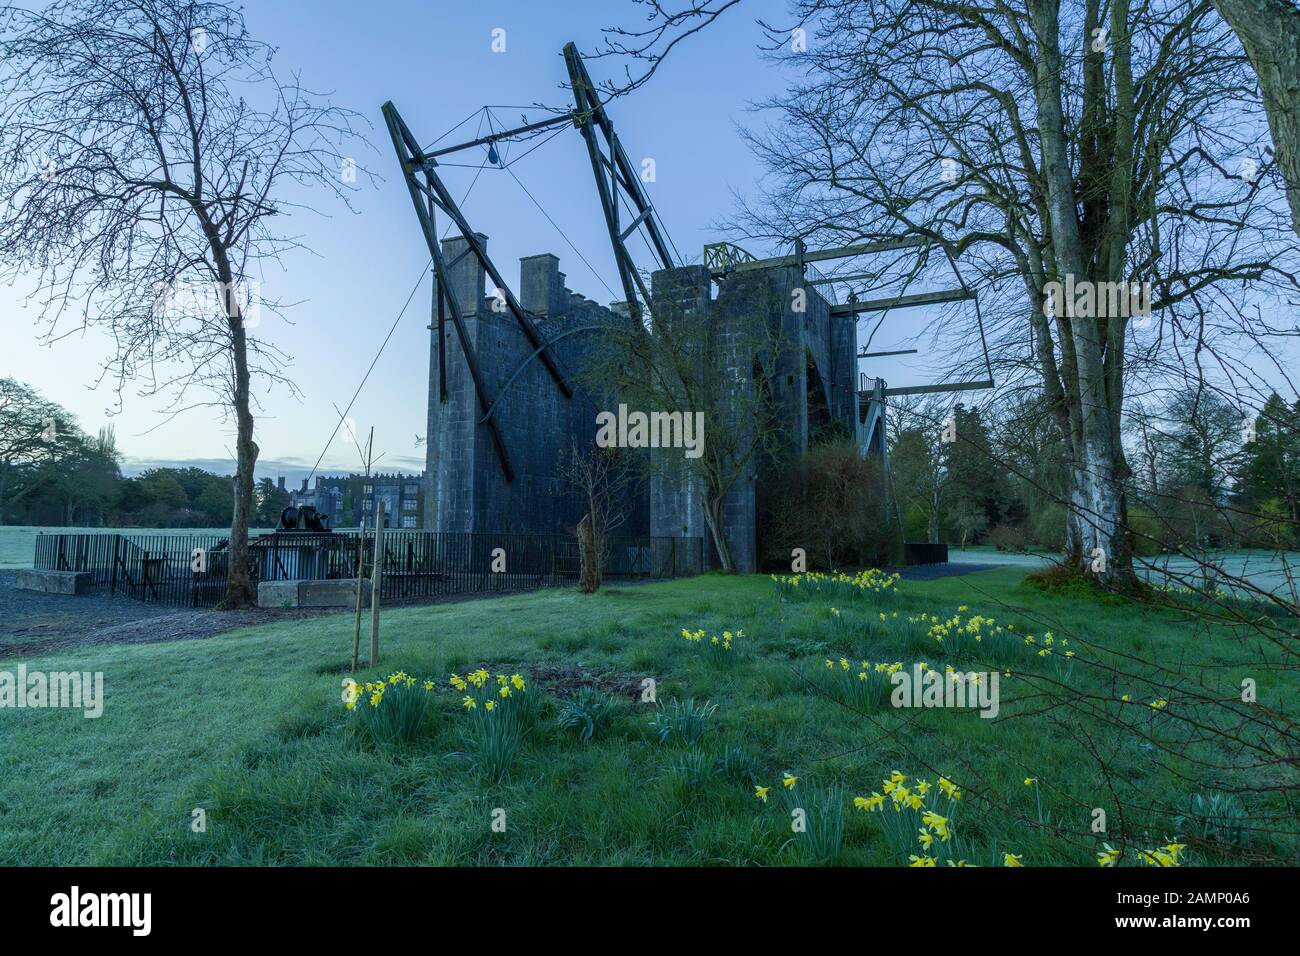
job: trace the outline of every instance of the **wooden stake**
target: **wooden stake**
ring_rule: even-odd
[[[361,626],[361,614],[363,599],[364,555],[364,503],[362,503],[362,518],[359,524],[356,565],[354,636],[352,655],[352,674],[357,672]],[[364,463],[366,480],[370,476],[373,445],[373,425],[370,429]],[[344,417],[340,412],[340,418]]]
[[[380,605],[380,596],[382,580],[384,520],[384,501],[381,497],[376,503],[375,518],[375,544],[372,571],[370,658],[370,667],[376,666],[378,661]]]

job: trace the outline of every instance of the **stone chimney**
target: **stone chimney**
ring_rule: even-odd
[[[444,261],[450,265],[448,284],[461,308],[467,317],[474,317],[482,307],[485,295],[485,272],[477,257],[470,251],[468,241],[463,237],[457,236],[446,240],[441,244]],[[482,234],[475,233],[479,242],[486,253],[488,237]],[[448,306],[448,324],[450,328],[450,310]],[[459,261],[450,266],[459,256]]]
[[[567,301],[564,286],[564,276],[559,270],[559,258],[547,253],[522,258],[520,268],[520,304],[525,310],[540,316],[556,316],[564,312]]]

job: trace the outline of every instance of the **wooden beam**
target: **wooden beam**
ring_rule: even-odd
[[[469,338],[460,305],[454,291],[447,282],[447,269],[433,223],[425,203],[421,201],[421,195],[430,196],[428,192],[420,189],[411,172],[403,172],[414,207],[415,212],[432,259],[440,291],[450,309],[454,327],[457,333],[480,407],[485,411],[494,404],[487,392],[487,386],[478,367],[472,342]],[[414,138],[391,102],[384,103],[382,110],[397,155],[404,171],[415,146]],[[507,482],[514,483],[514,472],[495,418],[486,421],[490,436]]]
[[[853,315],[865,312],[889,311],[896,308],[907,308],[975,299],[974,293],[964,289],[953,289],[934,292],[905,295],[881,299],[876,299],[832,305],[829,312],[834,316]]]
[[[903,350],[878,351],[874,352],[862,351],[858,353],[858,358],[866,358],[881,357],[910,354],[917,354],[918,350],[914,349],[907,349]]]
[[[427,152],[423,154],[425,158],[434,158],[482,145],[487,145],[497,141],[506,140],[519,135],[574,121],[576,117],[573,111],[541,121],[528,124],[498,133],[491,134],[477,139]]]
[[[989,389],[994,388],[994,383],[991,379],[966,382],[950,383],[943,383],[931,385],[891,388],[886,388],[885,393],[886,397],[907,395],[926,394]]]
[[[917,237],[896,239],[803,252],[802,256],[797,254],[770,258],[735,264],[730,271],[734,273],[796,265],[804,263],[830,260],[924,246],[928,244],[928,240]]]

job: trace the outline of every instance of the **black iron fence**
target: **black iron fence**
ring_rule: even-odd
[[[569,536],[384,530],[380,595],[386,600],[416,599],[468,593],[530,589],[567,583],[578,579],[580,564],[576,538]],[[218,535],[172,534],[61,533],[37,536],[33,567],[40,570],[74,571],[90,573],[92,586],[146,601],[186,607],[213,607],[223,598],[229,567],[229,538]],[[252,581],[356,579],[358,562],[367,577],[374,565],[374,533],[335,532],[327,534],[278,533],[259,536],[250,542],[249,570]],[[701,538],[621,537],[609,540],[603,570],[609,578],[663,579],[697,574],[703,570],[703,543]]]

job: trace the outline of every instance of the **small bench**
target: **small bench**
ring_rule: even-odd
[[[89,590],[93,582],[93,576],[90,572],[80,571],[64,571],[29,569],[19,569],[16,578],[16,585],[18,589],[55,594],[72,595],[81,595]]]

